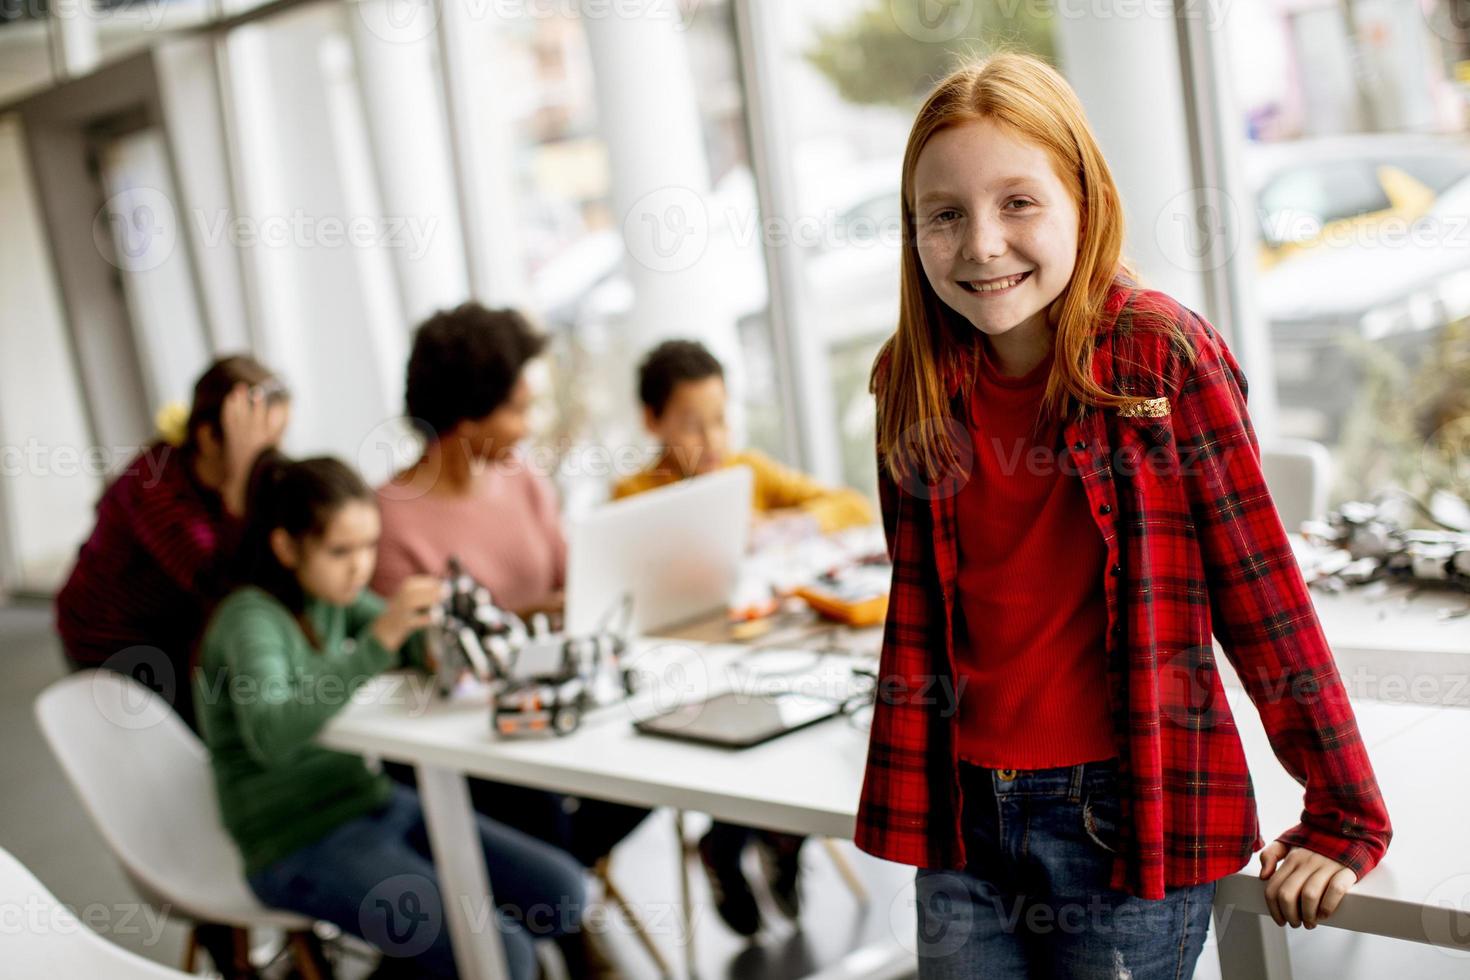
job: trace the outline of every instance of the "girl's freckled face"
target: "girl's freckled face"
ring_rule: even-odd
[[[913,173],[914,215],[919,258],[926,277],[941,300],[986,335],[999,335],[1020,327],[1044,327],[1050,306],[1068,286],[1076,263],[1080,214],[1071,193],[1055,173],[1049,154],[1039,144],[1023,139],[988,117],[953,126],[935,133],[921,152]]]

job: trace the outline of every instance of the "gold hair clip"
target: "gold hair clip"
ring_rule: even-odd
[[[1121,407],[1118,411],[1119,417],[1135,417],[1158,418],[1167,417],[1170,413],[1170,403],[1168,397],[1156,397],[1158,398],[1145,399],[1128,406]]]

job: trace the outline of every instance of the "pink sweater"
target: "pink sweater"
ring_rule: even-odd
[[[470,496],[454,497],[426,494],[403,500],[403,487],[388,484],[377,489],[383,523],[376,570],[371,586],[380,595],[391,596],[406,577],[413,574],[445,575],[448,559],[457,556],[464,570],[489,589],[495,604],[516,610],[545,603],[563,586],[566,564],[566,543],[559,525],[556,493],[549,481],[518,459],[509,464],[487,467],[480,477],[478,490]]]

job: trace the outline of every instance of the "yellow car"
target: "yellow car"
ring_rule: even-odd
[[[1408,137],[1397,135],[1365,135],[1262,144],[1248,148],[1246,159],[1248,175],[1255,190],[1261,242],[1260,265],[1267,269],[1296,254],[1319,248],[1373,243],[1376,238],[1406,228],[1426,214],[1441,193],[1470,175],[1470,144],[1460,138]]]

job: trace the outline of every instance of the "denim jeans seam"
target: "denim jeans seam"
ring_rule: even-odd
[[[1183,980],[1182,975],[1183,967],[1190,941],[1189,928],[1190,919],[1189,908],[1193,892],[1193,888],[1187,888],[1183,893],[1181,905],[1181,917],[1178,929],[1179,943],[1176,960],[1175,980]]]

